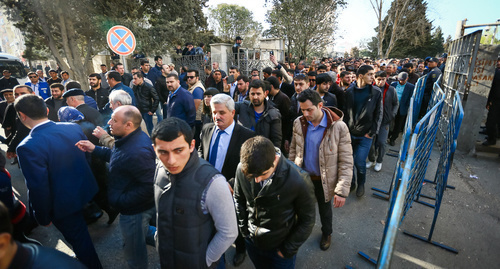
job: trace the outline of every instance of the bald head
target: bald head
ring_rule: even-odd
[[[123,117],[123,122],[131,121],[135,129],[139,128],[141,124],[142,120],[142,117],[140,112],[135,106],[129,105],[125,105],[117,108],[114,112],[115,113],[120,113]]]

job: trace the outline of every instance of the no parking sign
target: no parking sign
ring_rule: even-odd
[[[132,53],[135,49],[136,45],[136,41],[135,37],[131,31],[127,28],[120,25],[118,25],[113,27],[108,31],[107,36],[107,42],[112,51],[119,55],[126,56]]]

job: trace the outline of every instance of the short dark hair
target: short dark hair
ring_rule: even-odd
[[[265,80],[263,82],[265,87],[264,90],[270,92],[271,90],[271,85],[269,81]]]
[[[266,90],[265,84],[264,84],[262,80],[254,80],[250,83],[249,88],[256,88],[254,89],[262,88],[263,92],[267,91]]]
[[[387,77],[387,72],[385,71],[379,71],[375,73],[375,78],[382,77]]]
[[[349,71],[342,71],[340,74],[340,78],[342,78],[346,76],[346,75],[350,75],[352,73]]]
[[[199,47],[204,47],[206,45],[202,42],[200,42],[199,45]]]
[[[24,85],[20,84],[22,85],[16,85],[13,89],[14,92],[17,88],[25,88],[27,89],[29,93],[33,93],[33,89],[29,86],[28,85]]]
[[[11,222],[9,210],[5,205],[4,203],[0,201],[0,233],[7,233],[11,235],[13,234],[13,227]]]
[[[256,71],[260,73],[260,71],[256,68],[254,68],[250,71],[252,72]]]
[[[149,64],[149,61],[147,60],[141,60],[140,64],[141,66],[147,63]]]
[[[303,91],[298,95],[297,100],[301,103],[303,103],[307,101],[307,100],[311,101],[314,106],[318,106],[319,103],[323,101],[320,96],[318,92],[314,90],[308,89],[307,89]]]
[[[214,74],[217,72],[221,74],[222,76],[222,74],[221,70],[214,70]]]
[[[185,73],[190,73],[194,72],[195,73],[195,77],[199,77],[199,71],[195,69],[190,69]]]
[[[154,59],[155,62],[159,60],[157,59],[164,59],[162,57],[158,55],[159,56],[155,56]]]
[[[317,72],[315,71],[311,71],[306,74],[309,76],[317,76]]]
[[[323,69],[321,70],[327,70],[327,69],[326,65],[322,64],[321,64],[317,66],[317,70]]]
[[[357,71],[356,74],[357,78],[360,75],[364,75],[368,73],[370,71],[375,69],[372,66],[368,65],[362,65],[364,66],[360,66]]]
[[[21,96],[15,100],[14,107],[17,112],[22,112],[31,119],[36,120],[47,118],[47,107],[43,99],[39,96],[31,94],[27,94],[22,96]]]
[[[267,74],[271,75],[273,69],[271,67],[267,67],[263,69],[262,72]]]
[[[38,77],[38,74],[34,72],[28,72],[27,76],[29,77],[31,75],[37,75]]]
[[[271,76],[269,77],[265,80],[271,84],[269,85],[272,85],[274,89],[279,89],[279,85],[280,85],[278,78],[274,77],[275,76]]]
[[[70,75],[69,74],[67,71],[62,71],[61,73],[61,75],[64,74]]]
[[[243,75],[241,75],[237,77],[236,80],[237,81],[242,80],[246,83],[251,81],[250,80],[247,76]]]
[[[54,83],[50,85],[51,90],[52,89],[55,88],[59,88],[57,89],[61,90],[61,92],[65,90],[64,85],[63,85],[60,83]]]
[[[111,78],[118,82],[121,82],[122,80],[120,73],[116,71],[110,71],[107,73],[107,77],[110,78]]]
[[[141,73],[143,72],[135,72],[134,74],[133,72],[133,77],[134,75],[137,76],[139,78],[144,78],[143,74]]]
[[[89,75],[89,79],[90,77],[94,77],[98,79],[99,80],[101,80],[101,78],[100,74],[96,73],[92,73]]]
[[[190,145],[193,138],[193,133],[191,127],[187,123],[187,122],[179,118],[175,117],[171,117],[166,119],[165,119],[155,126],[153,130],[151,135],[151,139],[154,145],[156,139],[169,142],[174,140],[181,136],[184,136],[185,141]]]
[[[413,68],[414,67],[412,63],[410,62],[405,64],[404,63],[403,68]]]
[[[102,67],[103,66],[108,67],[106,66],[108,65],[104,64],[99,65]]]
[[[301,73],[299,74],[297,74],[294,78],[293,80],[295,81],[296,80],[304,80],[307,84],[309,81],[309,80],[308,76],[305,75]]]
[[[269,139],[262,136],[257,136],[247,140],[242,146],[240,153],[240,157],[241,169],[246,177],[256,177],[261,176],[264,172],[272,167],[275,159],[276,153],[275,148],[273,144]]]
[[[327,73],[323,73],[316,76],[316,84],[321,84],[325,82],[333,82],[333,81],[332,77],[328,74]],[[310,74],[309,76],[311,76]]]
[[[276,77],[282,79],[283,77],[283,75],[282,75],[280,70],[276,70],[276,69],[274,70],[270,73],[276,75]]]
[[[177,75],[173,73],[169,73],[166,78],[168,78],[172,77],[176,80],[180,80],[179,79],[178,75]]]
[[[231,66],[230,66],[229,70],[236,70],[239,74],[240,71],[238,67],[239,66],[235,66],[233,65]]]

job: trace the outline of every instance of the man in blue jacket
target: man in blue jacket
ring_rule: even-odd
[[[389,144],[394,147],[395,141],[398,137],[404,126],[410,104],[411,98],[413,94],[415,86],[408,82],[408,74],[405,72],[403,72],[398,75],[398,81],[393,82],[391,86],[395,88],[398,96],[399,106],[398,111],[394,120],[394,126],[389,136]]]
[[[121,214],[120,223],[124,244],[124,254],[130,268],[148,268],[146,243],[145,239],[150,219],[155,215],[154,192],[153,186],[155,171],[155,153],[149,137],[141,129],[142,116],[137,108],[126,104],[115,109],[109,122],[111,132],[116,139],[113,149],[93,145],[89,140],[81,140],[76,144],[82,151],[90,152],[110,163],[109,171],[108,196],[109,204]]]
[[[48,120],[47,115],[48,110],[42,98],[31,94],[27,94],[16,99],[14,106],[19,116],[19,120],[27,127],[31,129],[30,134],[17,146],[17,153],[22,172],[26,180],[29,196],[29,204],[34,213],[34,217],[40,225],[48,226],[52,223],[62,233],[64,237],[72,246],[77,258],[89,268],[102,268],[91,239],[83,216],[82,209],[93,197],[97,193],[98,187],[84,153],[80,152],[74,145],[80,140],[86,137],[78,125],[70,123],[55,123]]]
[[[30,82],[27,82],[24,84],[30,86],[35,94],[43,98],[44,100],[51,96],[50,90],[47,82],[40,82],[38,75],[34,72],[29,72],[28,75]]]

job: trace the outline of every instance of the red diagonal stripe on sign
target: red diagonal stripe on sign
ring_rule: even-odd
[[[130,33],[128,32],[123,36],[125,37],[120,37],[117,33],[113,31],[111,34],[116,36],[115,37],[120,41],[113,47],[114,50],[118,50],[118,47],[123,44],[130,52],[132,49],[125,41],[130,35]]]

